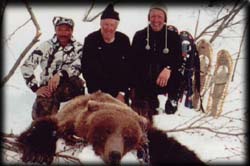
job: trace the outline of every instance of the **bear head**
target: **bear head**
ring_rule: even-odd
[[[83,116],[79,118],[76,122],[76,134],[82,137],[92,144],[95,152],[98,155],[108,164],[119,164],[123,156],[129,151],[137,149],[145,143],[145,131],[149,122],[144,117],[140,116],[129,107],[115,103],[108,103],[91,100],[88,103],[88,109]]]

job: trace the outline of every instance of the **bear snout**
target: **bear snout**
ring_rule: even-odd
[[[124,142],[122,136],[119,134],[114,134],[110,136],[106,141],[104,149],[104,160],[108,163],[112,165],[119,165],[124,152]]]
[[[109,160],[111,165],[119,165],[120,163],[121,157],[121,153],[118,151],[111,151],[109,154]]]

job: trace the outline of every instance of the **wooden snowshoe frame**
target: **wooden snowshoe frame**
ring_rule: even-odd
[[[205,94],[206,90],[208,87],[208,83],[211,77],[211,71],[213,55],[213,51],[212,47],[210,43],[204,39],[202,39],[197,42],[197,50],[199,54],[200,60],[200,95],[198,91],[195,91],[193,97],[193,106],[195,109],[199,109],[200,107],[199,99],[201,94],[202,98]]]
[[[224,50],[220,50],[217,54],[217,57],[216,64],[214,72],[213,77],[211,80],[210,85],[211,86],[207,105],[207,113],[209,113],[214,117],[218,118],[221,114],[223,110],[223,106],[226,95],[227,97],[227,92],[230,81],[232,76],[233,66],[232,58],[229,52],[228,51],[223,49]]]

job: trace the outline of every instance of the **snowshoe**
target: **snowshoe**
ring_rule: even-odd
[[[214,117],[219,117],[223,110],[223,106],[225,98],[227,94],[227,91],[232,74],[232,58],[230,53],[226,50],[220,50],[217,55],[217,56],[216,64],[214,72],[213,77],[211,80],[210,85],[211,87],[209,96],[208,101],[207,108],[207,112],[212,114],[211,115]]]

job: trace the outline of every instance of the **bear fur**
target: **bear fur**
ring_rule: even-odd
[[[56,148],[56,142],[58,138],[63,138],[67,141],[75,141],[72,136],[74,135],[83,139],[93,146],[94,151],[98,155],[109,165],[119,165],[122,158],[127,152],[134,150],[141,151],[146,147],[145,152],[149,151],[150,160],[150,164],[155,166],[166,163],[181,163],[179,162],[198,163],[203,166],[203,162],[190,150],[173,139],[168,137],[165,133],[157,129],[153,128],[146,118],[140,116],[128,106],[108,94],[100,92],[76,97],[68,102],[57,114],[41,118],[32,122],[31,126],[18,137],[18,140],[21,145],[20,148],[22,151],[22,159],[24,162],[43,163],[50,164],[52,163]]]
[[[143,143],[145,135],[144,132],[147,127],[147,121],[145,117],[140,116],[125,104],[114,98],[108,94],[100,92],[95,93],[76,97],[67,103],[57,114],[41,118],[33,122],[28,130],[24,132],[19,136],[18,141],[22,144],[21,149],[23,154],[21,159],[25,162],[29,161],[34,162],[51,164],[55,151],[55,147],[57,139],[62,137],[68,140],[72,141],[72,134],[82,138],[93,146],[95,153],[101,157],[106,163],[113,164],[117,164],[126,153],[134,149],[137,149]]]
[[[198,166],[206,165],[196,154],[185,146],[183,145],[173,138],[168,137],[166,133],[162,131],[155,128],[150,128],[148,132],[148,138],[149,142],[148,146],[149,150],[150,162],[152,166],[167,165],[165,164],[174,165],[200,165]]]

